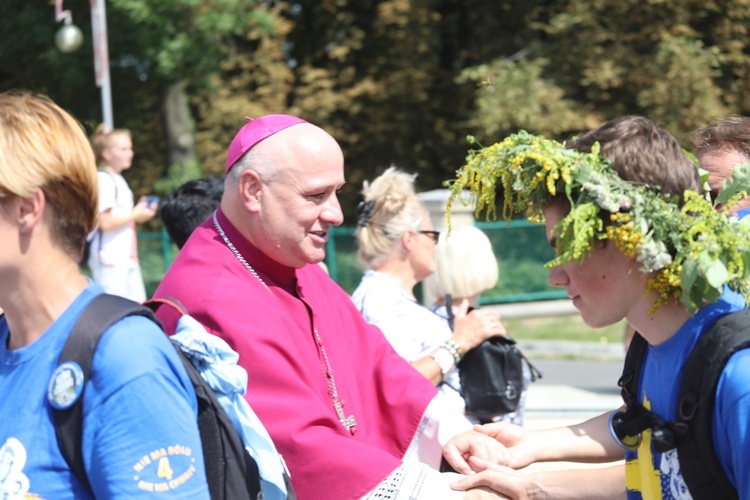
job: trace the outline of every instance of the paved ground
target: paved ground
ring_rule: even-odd
[[[622,361],[569,360],[561,359],[536,359],[530,357],[531,362],[543,373],[543,378],[531,383],[527,396],[526,413],[528,419],[587,418],[620,406],[621,400],[617,383],[622,367]]]

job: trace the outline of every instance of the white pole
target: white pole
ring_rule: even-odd
[[[95,71],[96,81],[97,86],[101,88],[101,94],[103,121],[109,130],[114,129],[112,106],[107,35],[106,12],[104,0],[90,0],[93,38]]]

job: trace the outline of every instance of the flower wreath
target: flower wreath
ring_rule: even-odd
[[[456,179],[445,183],[452,190],[446,207],[449,227],[451,208],[456,199],[468,203],[462,192],[468,188],[478,216],[484,208],[488,218],[496,219],[495,206],[496,186],[501,183],[504,195],[502,214],[507,221],[515,214],[525,214],[531,222],[544,222],[542,206],[559,194],[567,197],[571,206],[570,212],[557,226],[556,257],[544,266],[550,268],[572,260],[579,263],[591,253],[597,240],[612,240],[626,256],[636,258],[641,264],[641,272],[654,273],[647,281],[646,294],[656,292],[651,312],[671,300],[679,300],[692,313],[708,301],[715,302],[721,295],[726,285],[750,298],[750,217],[740,221],[729,215],[729,208],[747,195],[750,185],[750,164],[737,165],[731,180],[713,203],[726,205],[720,210],[705,196],[693,191],[685,191],[683,207],[679,206],[678,197],[663,195],[658,187],[634,184],[621,179],[608,160],[600,156],[598,142],[589,154],[566,148],[564,144],[520,131],[493,145],[469,151],[465,165],[458,170]],[[476,145],[476,140],[470,136],[469,141]]]

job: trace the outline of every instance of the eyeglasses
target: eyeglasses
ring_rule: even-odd
[[[439,231],[429,230],[419,230],[418,233],[426,235],[433,239],[433,240],[437,245],[439,238],[440,233]]]

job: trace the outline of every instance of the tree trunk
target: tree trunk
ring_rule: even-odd
[[[187,83],[182,80],[169,86],[166,92],[164,110],[168,148],[168,159],[170,168],[177,166],[181,167],[196,160],[195,143],[192,131],[192,122],[185,89]]]

